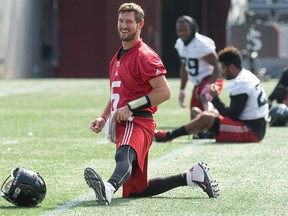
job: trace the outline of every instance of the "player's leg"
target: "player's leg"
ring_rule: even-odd
[[[239,121],[235,121],[227,117],[219,116],[220,117],[215,120],[215,125],[220,125],[216,127],[219,129],[215,138],[217,143],[218,142],[259,142],[260,140],[253,132],[251,129],[246,126],[243,122]],[[232,128],[233,130],[230,129]]]
[[[193,135],[193,139],[213,139],[215,138],[215,134],[214,131],[209,128],[207,128],[202,131],[198,133]],[[191,112],[191,119],[196,118],[197,115],[202,113],[203,111],[201,110],[197,107],[192,107]],[[216,114],[214,115],[219,115],[218,111],[214,108],[215,109],[210,109],[209,113],[210,112]],[[209,102],[210,103],[212,104],[213,103]]]
[[[206,87],[205,86],[205,83],[201,83],[200,85],[194,87],[190,101],[190,118],[192,121],[193,117],[192,108],[195,107],[196,107],[203,111],[205,110],[205,102],[202,101],[200,93],[201,93],[202,88]]]
[[[96,197],[97,202],[100,204],[110,204],[112,197],[113,193],[117,191],[122,184],[128,180],[131,175],[132,171],[132,166],[133,162],[137,159],[136,153],[132,147],[128,145],[125,145],[118,148],[115,155],[116,166],[112,175],[107,182],[103,182],[102,178],[100,176],[96,171],[91,168],[86,168],[84,172],[84,176],[87,184],[94,190]]]
[[[191,169],[186,172],[180,174],[167,177],[162,177],[150,179],[147,188],[143,192],[139,193],[133,193],[128,197],[147,197],[156,195],[161,194],[175,188],[182,186],[191,186],[192,188],[199,187],[211,198],[215,198],[215,197],[219,196],[219,191],[218,186],[216,182],[212,177],[208,171],[208,165],[202,162],[200,162],[193,165]]]
[[[210,76],[209,76],[202,81],[200,85],[196,86],[193,91],[193,97],[191,100],[190,106],[191,110],[191,119],[195,118],[197,111],[195,114],[195,108],[198,108],[203,111],[206,111],[214,113],[218,115],[219,114],[217,110],[211,102],[212,97],[211,96],[209,92],[210,90]],[[207,128],[198,133],[193,135],[193,139],[213,139],[215,135],[214,132]],[[223,85],[223,79],[217,79],[215,83],[217,86],[219,93],[221,92]]]
[[[281,85],[287,88],[288,86],[288,67],[284,69],[282,74],[278,83],[278,85]]]
[[[213,126],[214,122],[215,117],[216,119],[216,114],[208,112],[203,112],[199,114],[192,120],[189,123],[178,128],[170,131],[164,131],[164,130],[157,132],[154,134],[154,138],[156,142],[165,142],[170,141],[176,138],[181,136],[193,134],[197,134],[202,131]]]
[[[123,191],[122,197],[125,198],[129,197],[133,193],[145,190],[148,185],[148,154],[150,147],[152,143],[155,130],[155,124],[154,120],[149,121],[148,119],[144,120],[140,118],[133,118],[135,123],[133,129],[133,133],[130,138],[129,145],[133,147],[137,155],[137,159],[132,165],[132,173],[129,179],[124,183],[122,187]]]
[[[131,175],[132,171],[132,166],[133,162],[137,160],[137,156],[135,151],[131,146],[127,145],[123,145],[117,149],[115,156],[116,166],[112,175],[109,179],[108,182],[114,187],[116,192],[123,184],[123,183],[127,181]]]
[[[101,205],[106,205],[110,204],[112,197],[113,194],[115,190],[113,186],[109,183],[107,182],[103,182],[102,178],[101,177],[95,170],[89,167],[87,167],[84,171],[84,178],[88,186],[94,190],[96,198],[96,202]]]
[[[285,101],[288,93],[287,86],[288,88],[288,68],[285,68],[276,86],[273,90],[271,94],[269,95],[268,100],[269,98],[270,108],[272,105],[272,103],[275,99],[277,102],[278,103],[283,103],[284,99]]]
[[[131,175],[133,162],[137,159],[136,153],[136,149],[131,146],[137,146],[133,143],[138,139],[138,135],[141,133],[142,127],[134,123],[135,119],[133,121],[129,121],[123,122],[117,125],[117,149],[115,155],[116,165],[113,173],[108,181],[104,183],[100,176],[96,171],[91,168],[86,168],[84,172],[84,177],[88,186],[94,190],[96,197],[97,202],[100,204],[110,204],[112,197],[113,193],[118,190],[118,189]],[[139,138],[143,143],[144,137],[143,139],[144,135]],[[153,133],[151,133],[151,142],[152,144]],[[154,126],[153,119],[150,124]],[[156,130],[153,127],[152,131]],[[143,144],[140,146],[144,146]]]
[[[272,93],[270,94],[268,98],[271,104],[275,99],[277,102],[278,103],[282,103],[285,98],[287,94],[287,87],[285,87],[281,85],[277,85],[274,89]]]

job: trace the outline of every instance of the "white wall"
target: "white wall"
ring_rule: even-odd
[[[0,62],[0,78],[3,79],[40,77],[41,77],[41,47],[43,39],[43,32],[41,32],[42,12],[42,7],[43,3],[48,1],[36,0],[0,0]]]

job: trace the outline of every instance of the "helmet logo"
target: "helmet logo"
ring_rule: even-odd
[[[22,168],[17,168],[12,171],[10,176],[5,180],[1,188],[1,196],[9,202],[17,206],[22,207],[34,207],[41,203],[45,197],[46,193],[46,185],[44,180],[40,174],[36,172]]]
[[[17,198],[17,196],[21,193],[21,189],[17,187],[14,192],[13,197],[16,198]]]
[[[17,176],[16,175],[14,182],[13,180],[13,185],[16,185],[18,181],[18,179],[20,175],[20,173],[18,173]]]

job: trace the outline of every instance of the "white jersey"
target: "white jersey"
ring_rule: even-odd
[[[212,74],[214,69],[214,67],[206,62],[203,58],[205,56],[212,53],[215,53],[216,47],[214,41],[208,37],[205,36],[198,33],[196,33],[194,38],[186,46],[181,38],[178,38],[175,44],[175,48],[177,51],[182,61],[185,65],[185,69],[188,74],[188,78],[193,84],[197,86],[204,78]]]
[[[244,109],[239,117],[240,120],[251,120],[261,118],[266,118],[268,114],[268,107],[267,98],[264,90],[260,84],[260,80],[251,72],[250,71],[243,68],[239,73],[237,77],[229,83],[228,88],[227,88],[230,96],[233,96],[241,94],[246,94],[248,95],[248,99],[246,105]]]

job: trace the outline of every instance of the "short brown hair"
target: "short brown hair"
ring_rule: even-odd
[[[143,9],[138,5],[134,3],[124,3],[119,7],[118,12],[118,14],[125,12],[134,12],[135,19],[136,23],[139,23],[144,20],[144,18],[145,14]]]
[[[230,66],[228,65],[234,64],[237,68],[241,69],[242,67],[242,56],[240,52],[236,47],[232,46],[229,46],[219,51],[218,56],[219,62],[224,64],[226,66]]]

